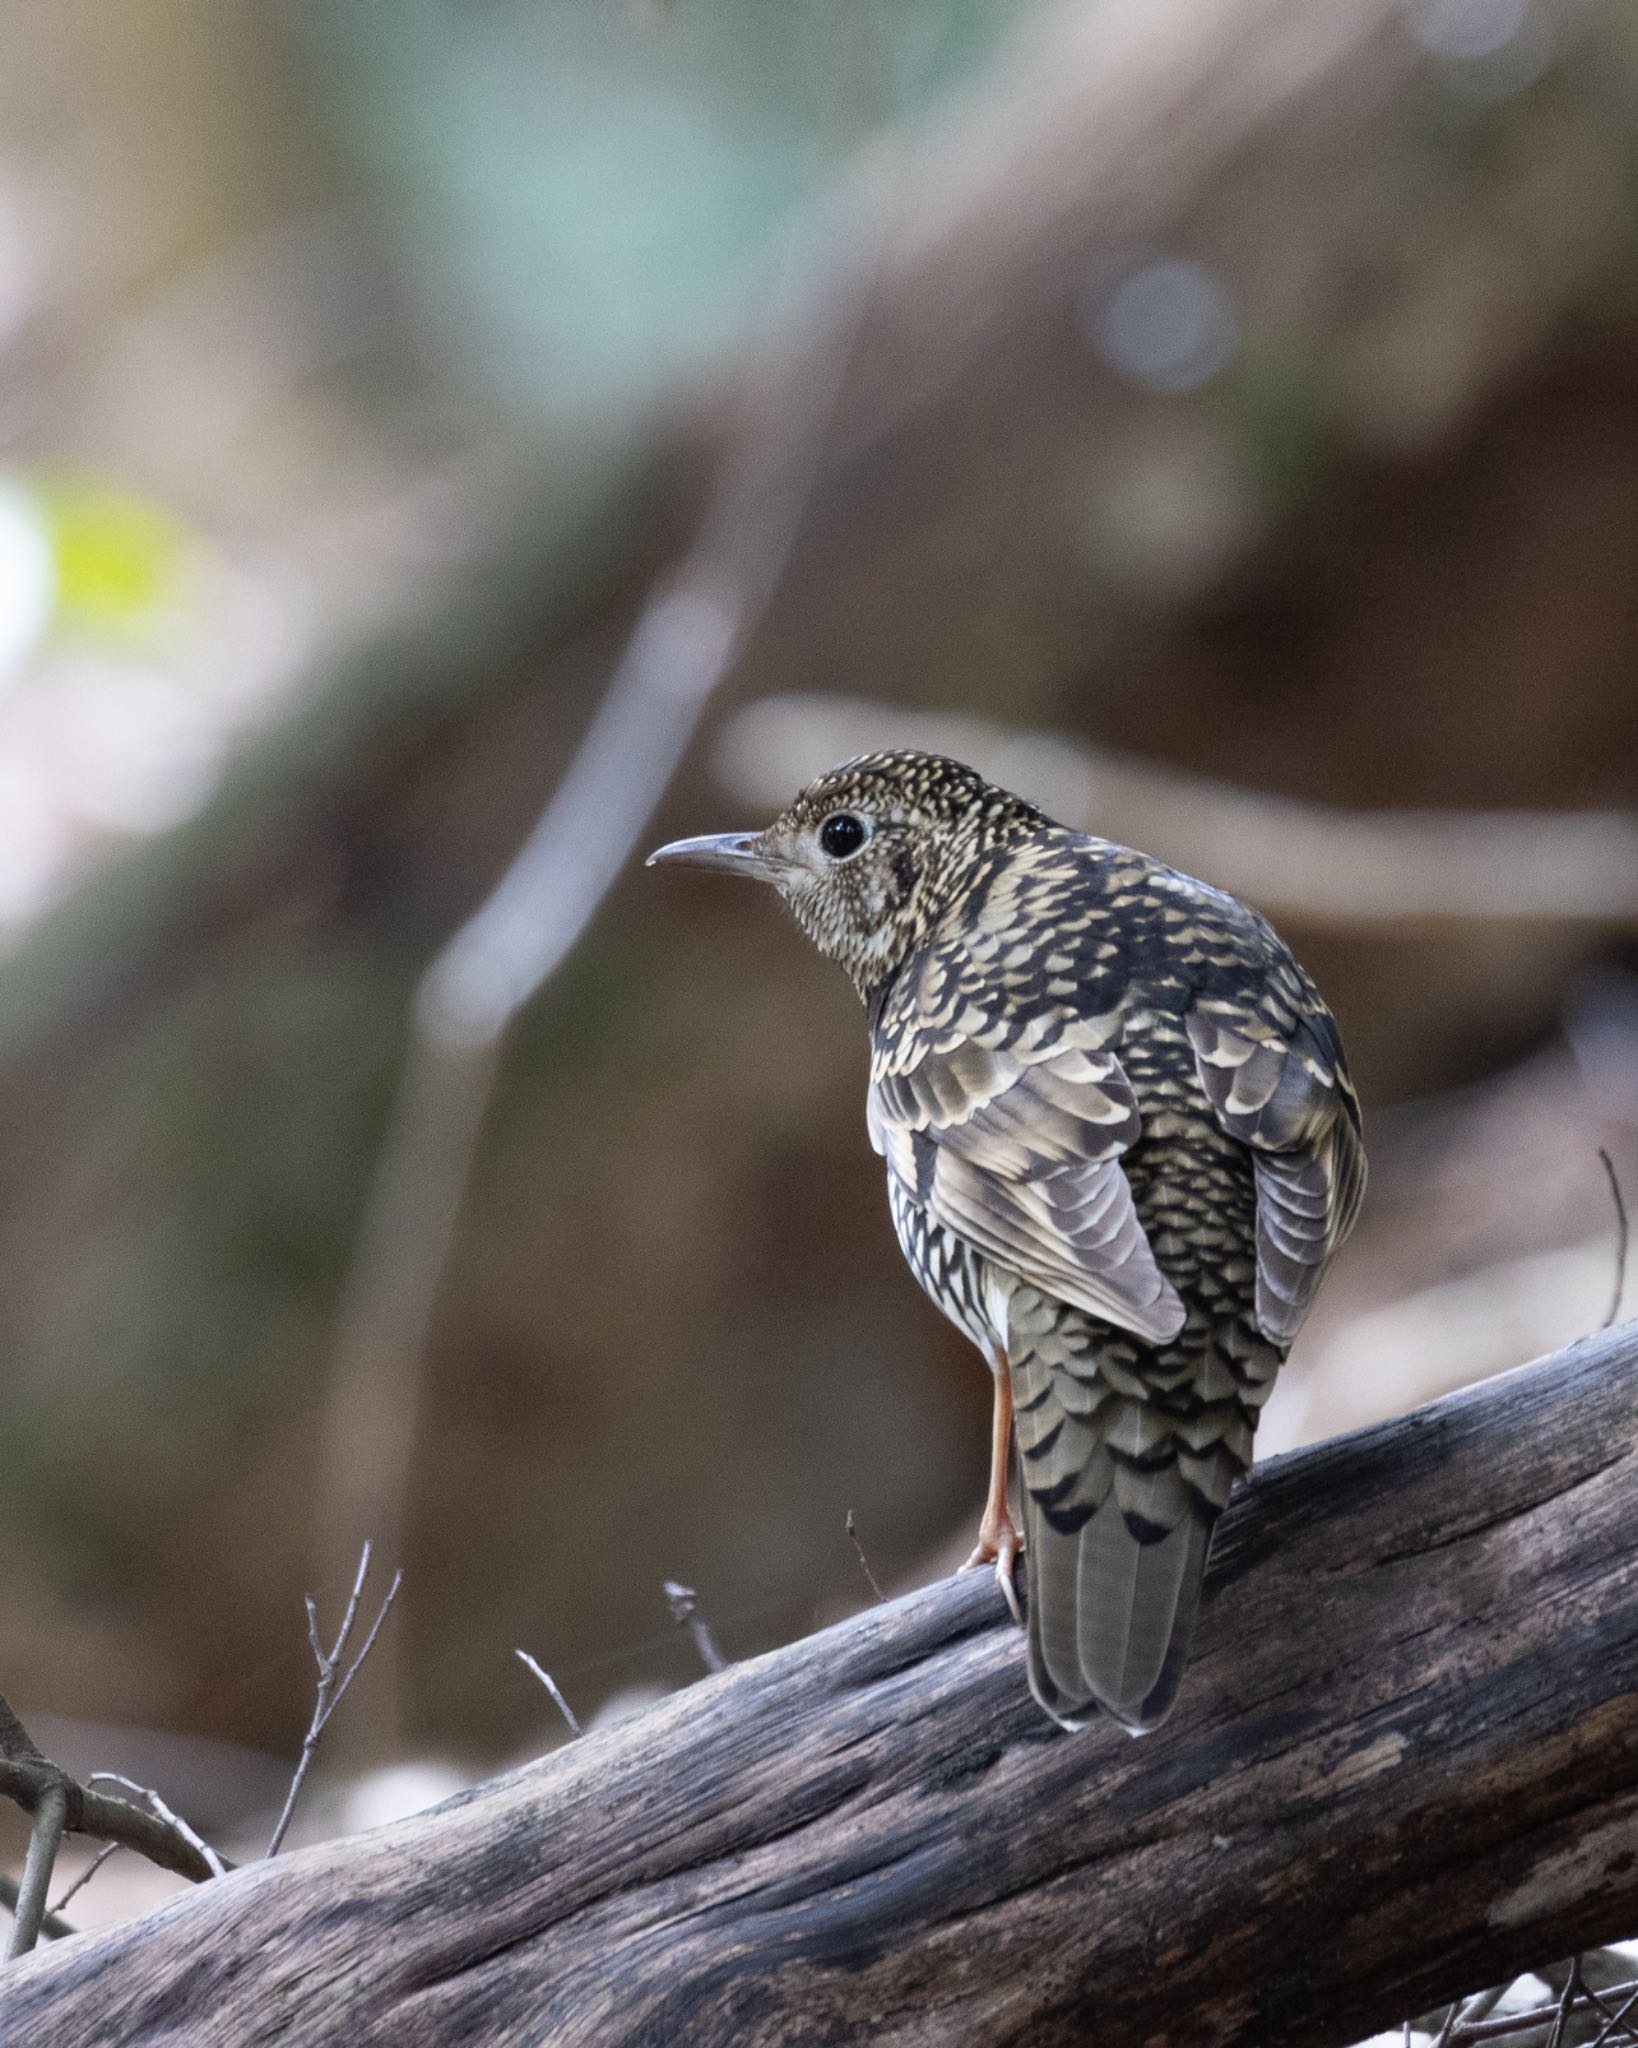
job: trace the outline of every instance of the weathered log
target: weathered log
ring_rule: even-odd
[[[1045,1722],[1024,1688],[1022,1644],[987,1573],[945,1582],[696,1685],[654,1710],[407,1822],[219,1879],[143,1920],[57,1946],[0,1975],[0,2038],[90,2048],[195,2044],[667,2043],[1098,2044],[1113,2048],[1321,2048],[1638,1924],[1638,1573],[1632,1541],[1638,1460],[1638,1325],[1625,1325],[1522,1372],[1259,1469],[1222,1528],[1194,1665],[1172,1721],[1138,1741],[1111,1725],[1069,1736]]]

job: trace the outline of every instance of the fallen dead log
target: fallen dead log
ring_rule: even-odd
[[[132,1924],[58,1945],[0,1973],[0,2039],[80,2048],[364,2044],[913,2044],[1096,2043],[1108,2048],[1320,2048],[1350,2041],[1453,1994],[1638,1927],[1638,1325],[1624,1326],[1506,1378],[1259,1469],[1223,1524],[1193,1671],[1167,1727],[1136,1742],[1112,1725],[1069,1736],[1048,1725],[1026,1694],[1019,1639],[987,1574],[946,1581],[696,1685],[654,1710],[410,1821],[229,1875]]]

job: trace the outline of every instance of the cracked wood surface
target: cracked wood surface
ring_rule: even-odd
[[[1069,2044],[1127,2048],[1318,2048],[1348,2042],[1456,1992],[1638,1928],[1637,1324],[1388,1424],[1271,1462],[1242,1489],[1221,1528],[1195,1658],[1173,1720],[1137,1741],[1110,1724],[1071,1736],[1046,1723],[1024,1688],[1023,1647],[988,1573],[946,1581],[696,1685],[653,1710],[412,1820],[216,1880],[142,1920],[56,1946],[0,1975],[0,2040],[89,2048],[207,2044],[744,2044]]]

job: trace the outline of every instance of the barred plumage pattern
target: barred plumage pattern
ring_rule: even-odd
[[[765,833],[741,840],[685,842],[667,855],[742,866],[774,882],[818,944],[848,967],[868,1005],[872,1045],[868,1129],[887,1166],[892,1217],[908,1263],[930,1296],[996,1366],[1000,1455],[1009,1396],[1022,1481],[1031,1685],[1050,1714],[1073,1726],[1099,1706],[1136,1731],[1157,1724],[1176,1696],[1213,1524],[1251,1458],[1256,1419],[1327,1264],[1351,1225],[1365,1184],[1358,1109],[1330,1013],[1281,940],[1255,911],[1133,850],[1065,829],[959,764],[920,754],[883,754],[847,764],[812,785]],[[983,1554],[1011,1563],[1003,1462],[986,1516]]]

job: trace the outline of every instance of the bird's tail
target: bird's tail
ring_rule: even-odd
[[[1157,1727],[1174,1703],[1191,1638],[1212,1531],[1236,1473],[1249,1465],[1256,1402],[1263,1389],[1250,1390],[1219,1353],[1203,1348],[1174,1362],[1027,1288],[1014,1297],[1009,1349],[1021,1472],[1028,1581],[1028,1663],[1031,1688],[1046,1711],[1064,1725],[1081,1726],[1100,1707],[1136,1734]]]
[[[1032,1691],[1048,1713],[1066,1727],[1081,1727],[1102,1708],[1135,1735],[1153,1729],[1167,1716],[1176,1697],[1192,1633],[1211,1530],[1206,1518],[1192,1513],[1154,1543],[1135,1538],[1120,1511],[1108,1501],[1072,1533],[1059,1529],[1026,1491],[1024,1522],[1029,1589],[1028,1671]]]

